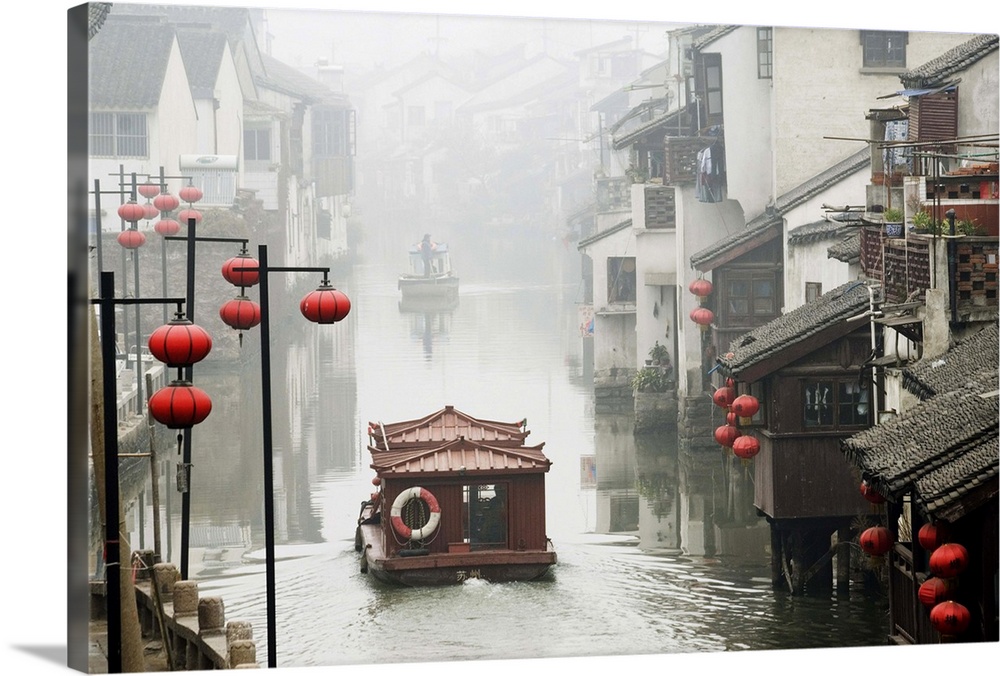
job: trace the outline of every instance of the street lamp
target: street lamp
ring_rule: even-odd
[[[348,296],[330,286],[327,278],[329,267],[269,267],[266,245],[259,245],[257,267],[231,267],[232,272],[250,272],[255,270],[259,276],[261,346],[263,444],[266,557],[266,585],[268,668],[276,668],[275,567],[273,484],[273,443],[270,362],[269,301],[268,274],[279,272],[323,272],[323,280],[320,287],[303,298],[299,309],[308,320],[323,324],[331,324],[346,318],[351,306]]]
[[[121,552],[118,515],[120,508],[117,402],[115,360],[115,305],[168,303],[175,304],[180,308],[185,301],[180,298],[127,298],[115,299],[114,294],[114,272],[101,270],[99,284],[99,298],[90,300],[100,309],[100,338],[102,361],[102,377],[104,453],[105,517],[104,547],[108,635],[108,673],[120,673],[122,669],[121,638]],[[196,352],[187,356],[191,358],[199,356]],[[207,349],[203,349],[202,358],[207,353]],[[208,338],[209,350],[211,342]]]

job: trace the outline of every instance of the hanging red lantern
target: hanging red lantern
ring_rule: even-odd
[[[964,572],[968,564],[968,551],[963,545],[956,543],[945,543],[934,550],[929,559],[929,568],[934,575],[944,578],[954,577]]]
[[[350,299],[344,293],[335,289],[326,282],[314,291],[307,294],[300,302],[300,311],[308,320],[322,324],[332,324],[345,318],[349,312],[351,307]]]
[[[704,307],[697,307],[689,315],[692,321],[693,321],[700,326],[702,330],[707,330],[708,328],[714,320],[714,315],[712,311]]]
[[[179,197],[184,201],[191,203],[201,200],[203,196],[203,192],[197,186],[189,185],[182,188],[179,192]]]
[[[693,280],[689,287],[689,291],[696,296],[700,298],[704,298],[712,294],[713,286],[711,282],[702,278]]]
[[[725,386],[727,387],[734,388],[734,391],[736,386],[736,382],[733,378],[729,377],[727,378],[726,379]],[[732,356],[732,353],[729,353],[730,356]]]
[[[933,552],[939,547],[947,541],[950,536],[946,521],[937,521],[936,522],[924,524],[918,531],[918,541],[923,549],[929,552]]]
[[[751,395],[745,394],[737,397],[733,400],[730,409],[742,419],[749,420],[756,414],[759,409],[759,403],[757,399]]]
[[[952,600],[946,600],[933,607],[930,612],[930,620],[933,627],[943,635],[950,636],[961,634],[968,628],[971,618],[970,612],[964,605]]]
[[[220,316],[223,322],[233,328],[242,331],[247,330],[258,325],[261,320],[261,313],[260,306],[243,295],[227,302],[220,308]]]
[[[195,209],[182,209],[177,216],[179,221],[184,224],[188,224],[189,220],[194,219],[196,223],[200,223],[202,219],[202,215],[201,212]]]
[[[148,202],[142,205],[144,212],[143,219],[150,220],[159,216],[159,211],[152,203]]]
[[[149,411],[154,419],[172,429],[181,429],[190,427],[205,420],[211,411],[212,405],[210,397],[202,390],[186,381],[174,381],[151,396],[148,403]]]
[[[735,439],[732,446],[734,454],[742,459],[748,460],[759,454],[760,448],[759,442],[753,435],[741,435]]]
[[[731,387],[720,387],[712,394],[713,401],[718,408],[728,409],[731,405],[736,396],[735,390]]]
[[[867,480],[862,480],[860,487],[860,492],[864,498],[873,504],[881,504],[885,502],[885,498],[875,490]]]
[[[378,486],[381,484],[381,477],[377,476],[374,476],[371,481],[373,485]]]
[[[893,541],[892,535],[888,528],[881,526],[873,526],[862,532],[859,538],[859,544],[862,550],[872,556],[883,556],[891,549]]]
[[[170,322],[157,328],[150,336],[148,343],[150,351],[155,358],[173,368],[179,368],[189,366],[202,360],[208,355],[212,347],[212,339],[206,330],[185,318],[176,318]]]
[[[176,220],[170,219],[162,219],[155,224],[154,229],[157,233],[163,236],[172,236],[177,234],[180,229],[180,225]]]
[[[135,223],[144,218],[145,210],[142,205],[139,204],[134,201],[129,201],[119,207],[117,211],[120,218],[128,222]]]
[[[230,283],[239,287],[247,287],[255,285],[259,282],[259,262],[250,256],[241,254],[226,260],[222,267],[222,276]],[[245,268],[253,268],[252,270]]]
[[[729,425],[724,425],[716,428],[714,435],[716,442],[725,447],[732,448],[736,439],[740,437],[741,433],[736,427]]]
[[[727,424],[732,426],[736,426],[738,422],[738,417],[732,411],[728,411],[726,415],[726,420]]]
[[[146,181],[145,183],[138,185],[137,190],[139,194],[148,199],[156,197],[160,192],[160,185]]]
[[[169,212],[175,210],[179,206],[180,202],[178,198],[170,193],[165,192],[156,196],[153,200],[153,205],[161,212]]]
[[[130,228],[122,231],[117,237],[117,241],[123,248],[130,249],[136,249],[142,246],[145,242],[145,235],[140,231],[134,228]]]
[[[954,580],[935,577],[931,577],[921,584],[918,590],[918,597],[921,604],[928,608],[932,608],[938,604],[946,600],[950,600],[955,590]]]

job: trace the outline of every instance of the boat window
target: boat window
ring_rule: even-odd
[[[465,541],[470,543],[472,550],[507,548],[507,484],[468,484],[463,487],[463,536]]]

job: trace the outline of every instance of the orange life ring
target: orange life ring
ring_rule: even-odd
[[[390,512],[391,523],[394,530],[402,537],[414,541],[422,540],[430,536],[439,525],[441,513],[440,506],[434,495],[422,487],[414,486],[400,493],[395,499]],[[421,499],[426,503],[430,511],[430,515],[426,524],[418,529],[412,529],[404,523],[401,514],[404,506],[412,499]]]

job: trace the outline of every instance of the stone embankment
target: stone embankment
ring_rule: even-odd
[[[197,580],[180,580],[179,571],[173,563],[157,563],[149,567],[141,565],[136,568],[135,592],[147,671],[169,671],[258,668],[252,624],[242,621],[226,621],[222,597],[200,597]],[[92,588],[92,603],[90,627],[90,673],[107,673],[107,632],[103,585],[95,584]],[[152,552],[137,552],[138,558],[147,563],[152,560]]]

